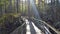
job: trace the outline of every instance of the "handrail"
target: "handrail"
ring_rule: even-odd
[[[46,25],[58,34],[60,34],[60,30],[59,32],[58,30],[54,28],[50,25],[44,21],[37,19],[33,17],[31,18],[38,21],[39,21],[45,24]]]
[[[17,30],[17,29],[21,29],[26,23],[24,23],[16,29],[11,33],[9,34],[11,34]]]

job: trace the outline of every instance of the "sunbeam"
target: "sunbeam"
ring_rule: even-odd
[[[35,16],[34,17],[38,19],[41,19],[39,15],[38,11],[34,2],[34,0],[30,0],[30,3],[31,5]]]

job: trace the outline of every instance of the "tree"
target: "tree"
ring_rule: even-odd
[[[3,15],[5,13],[6,5],[7,3],[8,5],[8,0],[0,0],[0,15]]]

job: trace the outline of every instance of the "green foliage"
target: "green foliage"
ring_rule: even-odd
[[[0,6],[2,6],[9,1],[7,0],[0,0]]]
[[[10,22],[14,20],[11,18],[11,16],[15,18],[18,18],[16,16],[19,14],[15,14],[9,13],[11,14],[6,14],[1,17],[0,20],[0,25],[4,24],[4,23],[7,18],[8,20],[10,16],[11,19]]]

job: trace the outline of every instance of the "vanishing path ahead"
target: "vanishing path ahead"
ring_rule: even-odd
[[[26,34],[42,34],[41,30],[37,28],[33,22],[27,20],[27,19],[25,20],[26,22],[26,31],[27,29]]]
[[[21,28],[19,27],[10,34],[42,34],[42,31],[36,27],[34,23],[33,22],[28,20],[29,19],[25,19],[26,27],[26,33],[22,33],[24,32],[19,30],[21,30]],[[22,29],[23,30],[25,28]]]

